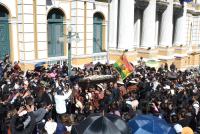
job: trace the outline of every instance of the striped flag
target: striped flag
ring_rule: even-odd
[[[120,55],[120,57],[114,64],[114,66],[119,73],[120,73],[121,77],[123,80],[127,78],[133,71],[134,70],[133,66],[129,63],[124,53],[121,57]]]

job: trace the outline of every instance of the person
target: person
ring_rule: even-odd
[[[20,107],[19,112],[18,110],[18,115],[11,119],[11,134],[29,134],[33,133],[35,126],[36,122],[35,121],[35,117],[33,113],[31,112],[27,112],[25,108],[24,107]]]
[[[66,101],[70,96],[72,94],[72,90],[70,89],[69,88],[68,92],[64,92],[62,89],[58,89],[55,95],[54,96],[55,100],[56,110],[57,114],[61,114],[59,115],[66,113]]]
[[[143,67],[145,63],[143,57],[140,57],[140,59],[138,61],[139,66]]]
[[[176,67],[173,61],[172,64],[170,65],[170,69],[173,73],[175,71]]]
[[[0,59],[0,79],[2,79],[3,75],[3,63]]]
[[[46,118],[49,120],[45,123],[44,129],[46,130],[47,134],[54,134],[56,131],[57,127],[57,123],[50,117]]]
[[[165,71],[168,71],[168,63],[165,63],[164,67]]]

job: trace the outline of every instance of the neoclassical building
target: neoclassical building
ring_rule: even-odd
[[[129,50],[127,54],[130,61],[134,63],[142,56],[147,60],[154,60],[161,63],[169,63],[174,62],[178,68],[184,68],[190,66],[197,66],[200,62],[200,56],[199,52],[200,40],[200,2],[196,0],[190,3],[184,3],[183,7],[178,0],[93,0],[0,0],[0,60],[9,53],[12,61],[19,61],[24,69],[30,68],[35,64],[41,61],[45,61],[50,64],[58,61],[62,64],[63,61],[67,61],[68,47],[68,41],[67,37],[70,30],[73,34],[78,33],[80,41],[76,42],[73,38],[71,40],[72,64],[78,66],[82,65],[89,62],[106,62],[107,58],[113,63],[121,54],[125,49]],[[111,1],[110,5],[107,1]]]

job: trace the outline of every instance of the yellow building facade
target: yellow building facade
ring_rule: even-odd
[[[108,59],[112,63],[120,56],[125,49],[128,49],[127,56],[130,61],[136,64],[139,57],[143,57],[147,61],[152,59],[157,61],[161,64],[166,63],[170,64],[174,62],[178,68],[185,68],[199,65],[200,61],[200,53],[199,49],[200,41],[200,14],[198,1],[189,3],[185,3],[183,8],[179,2],[171,0],[164,1],[162,0],[138,0],[134,1],[130,0],[112,0],[110,4],[105,0],[18,0],[0,0],[0,59],[3,59],[5,54],[9,54],[12,62],[19,61],[24,69],[32,68],[37,62],[45,62],[51,64],[58,62],[61,64],[67,60],[68,48],[68,41],[67,37],[70,28],[73,34],[78,33],[80,40],[79,42],[72,40],[72,65],[77,66],[82,66],[90,62],[101,62],[105,63]]]

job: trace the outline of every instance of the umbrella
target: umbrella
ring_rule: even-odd
[[[35,68],[43,66],[45,63],[46,62],[40,62],[36,64],[35,63]]]
[[[90,116],[81,122],[77,125],[74,125],[72,128],[72,134],[129,134],[129,130],[127,124],[119,117],[115,115],[109,114],[108,114],[104,116],[99,114],[95,114]]]
[[[132,129],[131,134],[176,134],[174,128],[169,125],[166,121],[155,116],[149,115],[139,115],[137,116],[128,122],[128,126]]]

